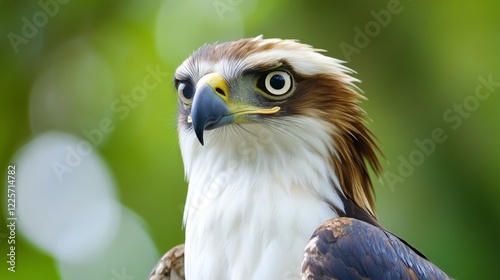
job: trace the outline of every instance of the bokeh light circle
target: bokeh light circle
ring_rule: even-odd
[[[40,133],[51,130],[58,130],[72,133],[76,135],[82,135],[82,129],[90,130],[97,127],[103,118],[111,118],[113,114],[110,107],[114,96],[114,84],[111,70],[107,63],[93,48],[86,38],[78,37],[63,44],[52,52],[48,57],[39,72],[40,73],[32,85],[29,110],[30,114],[30,125],[33,133]],[[108,135],[104,135],[106,139]]]
[[[80,147],[92,147],[88,145],[83,145],[86,141],[64,133],[56,132],[49,132],[35,138],[19,150],[13,159],[17,166],[17,213],[19,228],[22,234],[34,244],[57,259],[69,262],[80,262],[97,254],[114,238],[120,218],[120,206],[116,199],[115,190],[115,184],[111,178],[107,167],[95,150],[84,150]]]

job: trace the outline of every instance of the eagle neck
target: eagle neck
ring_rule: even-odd
[[[262,125],[246,125],[242,127],[224,127],[215,131],[207,131],[205,135],[205,146],[199,145],[192,133],[181,134],[181,146],[189,187],[184,216],[186,231],[186,274],[193,279],[267,279],[271,275],[273,279],[299,275],[304,248],[313,232],[322,222],[339,216],[334,209],[345,209],[334,182],[338,182],[329,159],[331,152],[331,138],[322,128],[320,123],[306,120],[287,119],[287,133],[279,128],[262,130]]]

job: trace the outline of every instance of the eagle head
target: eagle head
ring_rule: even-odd
[[[174,248],[163,257],[149,279],[170,279],[171,273],[190,279],[293,279],[343,279],[406,278],[450,279],[409,244],[384,229],[376,220],[369,167],[379,174],[378,148],[372,134],[366,126],[367,116],[358,104],[364,99],[355,84],[358,80],[350,75],[353,71],[342,65],[341,61],[325,56],[318,50],[294,40],[266,39],[258,37],[202,46],[180,65],[175,73],[175,85],[178,95],[178,131],[183,162],[189,184],[184,213],[185,244]]]
[[[347,198],[371,215],[375,215],[371,181],[369,177],[368,164],[378,173],[380,165],[376,156],[378,149],[373,136],[365,124],[367,120],[366,114],[358,105],[364,98],[354,83],[358,81],[350,75],[353,71],[344,66],[341,61],[324,55],[319,50],[293,40],[265,39],[260,37],[243,39],[237,41],[205,45],[196,51],[178,67],[175,73],[175,85],[178,95],[178,127],[181,149],[188,179],[202,165],[216,164],[207,161],[195,163],[198,154],[210,154],[211,158],[224,157],[224,153],[241,153],[240,162],[236,154],[234,165],[242,164],[267,165],[266,170],[287,176],[285,170],[279,169],[281,165],[263,162],[262,158],[270,158],[274,161],[291,162],[302,155],[310,155],[304,164],[317,164],[316,171],[326,166],[336,175],[331,177],[333,189]],[[254,138],[260,145],[252,150],[252,157],[245,157],[245,143]]]

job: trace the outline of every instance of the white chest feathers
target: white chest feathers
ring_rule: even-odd
[[[333,186],[339,184],[328,160],[331,151],[330,137],[317,121],[305,118],[290,119],[286,123],[291,124],[286,131],[275,127],[258,125],[231,126],[205,132],[205,146],[200,146],[191,130],[180,133],[181,149],[189,185],[184,218],[186,230],[185,251],[185,261],[186,279],[288,279],[299,279],[304,248],[315,229],[323,222],[337,216],[330,204],[342,210],[343,205]]]

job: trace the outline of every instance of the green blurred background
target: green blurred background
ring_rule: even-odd
[[[10,163],[18,164],[18,176],[31,177],[19,162],[24,147],[47,132],[61,132],[78,142],[87,139],[82,131],[96,129],[104,118],[111,121],[113,129],[93,145],[92,155],[105,166],[102,170],[112,183],[108,184],[122,210],[132,215],[134,223],[153,247],[143,256],[141,238],[119,253],[124,265],[101,263],[105,268],[99,279],[144,279],[162,252],[183,241],[182,220],[183,203],[187,189],[176,135],[176,98],[170,77],[181,62],[202,44],[260,35],[296,39],[328,51],[328,55],[349,61],[348,66],[357,71],[356,77],[363,81],[360,86],[369,100],[362,104],[373,121],[369,126],[378,137],[384,156],[385,175],[379,180],[375,179],[378,215],[383,225],[418,248],[447,273],[457,279],[495,279],[500,273],[498,252],[500,221],[500,96],[500,3],[492,0],[443,2],[415,1],[288,1],[228,0],[153,1],[41,0],[47,8],[35,1],[4,1],[0,4],[1,56],[0,150],[2,171]],[[0,232],[1,279],[88,279],[85,273],[67,272],[72,266],[35,241],[34,235],[17,229],[16,273],[7,272],[7,230],[3,226]],[[124,100],[151,73],[151,69],[169,74],[167,78],[157,77],[157,85],[126,111],[117,112],[117,106],[126,104]],[[435,143],[435,150],[419,159],[417,142],[431,137],[434,129],[442,129],[446,136],[444,143]],[[482,78],[496,81],[479,91],[488,97],[477,99],[475,92]],[[417,162],[407,174],[400,174],[402,161]],[[18,206],[30,209],[29,201],[18,195]],[[2,199],[2,219],[6,221],[6,195]],[[26,21],[31,22],[37,30],[29,30]],[[140,260],[141,264],[133,268],[129,264]],[[19,179],[18,190],[24,181]]]

